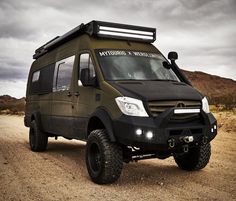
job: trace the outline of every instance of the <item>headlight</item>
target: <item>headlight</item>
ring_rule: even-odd
[[[210,113],[210,111],[208,101],[206,97],[205,96],[202,100],[202,110],[206,113]]]
[[[148,115],[143,105],[143,102],[140,100],[128,97],[116,97],[115,100],[119,108],[122,112],[123,113],[127,115],[132,116],[148,117]]]

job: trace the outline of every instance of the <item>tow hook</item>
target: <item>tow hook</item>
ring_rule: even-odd
[[[172,138],[168,140],[169,146],[171,148],[173,148],[175,145],[175,139]]]
[[[208,137],[207,136],[203,136],[202,141],[204,145],[207,144],[208,141]]]
[[[188,145],[184,145],[183,148],[184,153],[186,153],[190,150],[189,149]]]
[[[194,140],[193,136],[183,136],[185,137],[181,137],[180,140],[180,141],[184,141],[185,143],[189,143],[194,141]]]

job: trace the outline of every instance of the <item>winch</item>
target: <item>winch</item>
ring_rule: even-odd
[[[186,143],[190,143],[194,141],[194,137],[192,136],[182,136],[178,139],[181,141],[184,141]]]

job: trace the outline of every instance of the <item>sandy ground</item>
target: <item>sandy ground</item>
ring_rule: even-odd
[[[137,163],[125,164],[121,177],[115,184],[99,186],[91,182],[86,169],[84,157],[85,155],[85,143],[78,141],[67,141],[60,137],[57,141],[50,139],[48,151],[41,153],[34,153],[29,150],[28,139],[28,129],[23,126],[23,117],[13,116],[0,116],[0,201],[13,200],[31,201],[36,200],[44,201],[51,200],[80,200],[84,201],[89,200],[148,200],[227,200],[236,200],[236,115],[221,112],[216,114],[219,124],[219,134],[212,143],[212,156],[210,162],[206,168],[197,172],[186,172],[177,168],[173,159],[171,158],[164,160],[155,159],[143,161]]]

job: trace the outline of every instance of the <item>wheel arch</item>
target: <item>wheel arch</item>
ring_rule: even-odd
[[[32,126],[32,121],[34,121],[35,120],[37,124],[37,125],[41,131],[42,129],[41,117],[40,112],[34,112],[31,114],[30,121],[30,126]]]
[[[88,122],[87,129],[87,139],[91,131],[98,129],[106,129],[109,137],[110,141],[115,142],[116,140],[113,130],[112,121],[108,112],[101,108],[98,108],[90,117]]]

